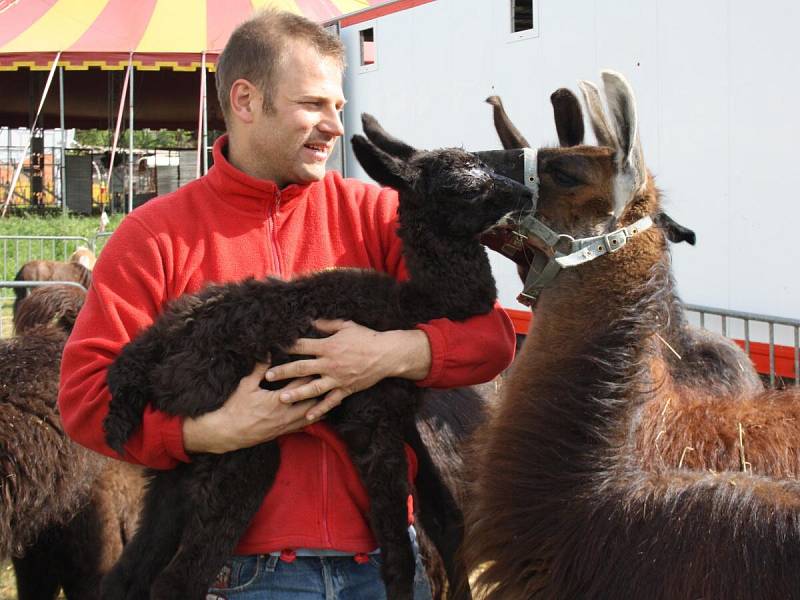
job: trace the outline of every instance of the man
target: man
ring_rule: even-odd
[[[200,290],[204,284],[271,275],[287,278],[333,266],[370,268],[407,278],[396,231],[397,193],[325,172],[326,158],[343,132],[339,114],[345,102],[342,91],[343,51],[340,41],[303,17],[267,11],[238,27],[217,63],[218,95],[229,133],[214,145],[214,165],[207,175],[166,196],[153,200],[126,218],[107,245],[95,269],[93,285],[64,354],[59,402],[65,430],[84,446],[114,456],[103,440],[102,423],[110,396],[105,381],[106,370],[126,342],[151,323],[170,299]],[[326,589],[342,599],[384,597],[378,553],[365,516],[369,501],[340,439],[320,418],[349,395],[387,377],[406,377],[424,386],[454,387],[489,380],[511,362],[514,338],[509,320],[498,306],[494,312],[460,323],[438,320],[409,331],[376,332],[349,321],[320,321],[316,327],[332,335],[324,339],[299,339],[293,351],[314,357],[274,367],[260,363],[219,410],[193,419],[171,417],[148,408],[141,428],[126,445],[126,460],[161,469],[172,468],[199,452],[226,452],[278,438],[282,459],[274,486],[209,594],[227,598],[326,598]],[[259,388],[261,379],[295,379],[277,393]],[[426,582],[419,572],[417,597],[425,597]]]

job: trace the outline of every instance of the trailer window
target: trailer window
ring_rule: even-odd
[[[363,29],[359,32],[360,38],[360,48],[361,66],[365,66],[374,65],[376,62],[376,56],[374,34],[374,28],[370,27],[370,28]]]
[[[515,33],[532,30],[534,29],[534,21],[533,0],[511,0],[512,8],[512,22],[511,24],[512,28],[511,32]]]

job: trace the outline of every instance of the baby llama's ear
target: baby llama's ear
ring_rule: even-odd
[[[366,113],[362,113],[362,124],[363,130],[367,138],[376,146],[390,155],[401,159],[405,161],[409,160],[416,152],[414,148],[391,135],[387,133],[373,116]]]
[[[368,175],[374,179],[379,184],[401,190],[410,189],[411,183],[409,168],[406,163],[386,153],[365,137],[360,135],[354,135],[351,139],[352,146],[355,156]]]

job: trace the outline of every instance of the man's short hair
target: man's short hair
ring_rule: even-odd
[[[288,12],[266,9],[237,27],[232,34],[218,60],[216,67],[216,82],[218,99],[226,122],[230,111],[230,91],[233,83],[238,79],[246,79],[261,90],[264,95],[264,110],[269,113],[273,107],[273,96],[275,88],[275,72],[290,43],[299,42],[307,44],[323,56],[336,59],[344,69],[345,56],[344,48],[338,37],[330,33],[318,24],[304,17]]]

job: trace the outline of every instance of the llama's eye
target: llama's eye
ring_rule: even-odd
[[[553,169],[549,174],[554,181],[558,184],[565,187],[574,187],[579,186],[583,184],[583,182],[571,175],[563,171],[557,169]]]

